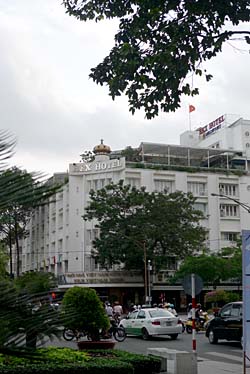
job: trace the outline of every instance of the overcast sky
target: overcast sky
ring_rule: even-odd
[[[113,36],[117,26],[116,22],[107,21],[97,24],[93,22],[84,23],[66,15],[60,0],[0,0],[0,98],[1,128],[8,130],[17,138],[16,153],[11,163],[30,171],[41,171],[50,174],[54,172],[67,171],[69,162],[79,162],[82,151],[91,149],[103,139],[113,150],[128,146],[137,147],[142,141],[175,144],[179,144],[179,135],[189,128],[188,104],[192,104],[197,108],[192,114],[192,129],[205,125],[223,114],[234,114],[239,117],[250,119],[249,93],[250,89],[250,55],[245,44],[233,44],[241,49],[239,51],[229,45],[225,47],[222,54],[207,65],[208,69],[215,77],[208,84],[195,78],[194,83],[200,85],[200,95],[194,98],[183,97],[181,108],[174,113],[164,114],[153,120],[144,120],[144,113],[140,112],[133,116],[129,112],[126,98],[122,97],[115,101],[110,98],[105,87],[98,86],[88,78],[90,68],[96,66],[107,55],[113,44]],[[249,28],[249,24],[243,28]]]

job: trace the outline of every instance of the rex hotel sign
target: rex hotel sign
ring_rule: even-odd
[[[203,137],[206,137],[211,134],[215,132],[221,128],[222,124],[225,120],[225,116],[223,115],[222,115],[215,120],[211,122],[207,125],[199,128],[198,131],[199,131],[199,135]]]

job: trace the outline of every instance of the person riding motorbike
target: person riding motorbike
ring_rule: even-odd
[[[205,322],[204,313],[204,312],[200,303],[199,302],[196,306],[195,312],[196,324],[200,325],[202,328]]]

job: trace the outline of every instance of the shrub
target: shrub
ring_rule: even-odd
[[[147,374],[156,373],[160,372],[161,364],[161,359],[157,357],[151,356],[147,356],[139,354],[135,354],[123,351],[117,350],[112,350],[112,352],[117,358],[123,362],[124,362],[128,363],[132,365],[134,369],[134,374],[142,374],[140,373]]]
[[[221,306],[229,302],[237,301],[239,300],[239,296],[237,293],[224,291],[225,290],[214,290],[216,291],[211,291],[205,294],[205,303],[214,303],[217,305]]]
[[[68,348],[60,348],[51,347],[47,348],[42,348],[37,350],[36,353],[27,358],[12,356],[0,355],[0,373],[3,374],[47,374],[81,374],[85,373],[98,374],[115,373],[119,372],[119,374],[133,374],[133,366],[128,362],[123,362],[112,355],[112,357],[91,357],[91,355],[86,352],[82,352]]]
[[[64,324],[68,327],[74,329],[79,329],[83,330],[92,337],[92,340],[99,340],[99,329],[107,329],[109,326],[109,320],[106,314],[103,306],[99,298],[94,289],[88,288],[74,287],[65,292],[62,302],[62,309]]]

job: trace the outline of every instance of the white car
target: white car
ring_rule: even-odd
[[[128,314],[126,318],[121,320],[119,326],[123,327],[128,335],[135,335],[142,336],[143,339],[147,339],[151,336],[164,335],[170,335],[171,339],[175,339],[179,336],[177,335],[182,333],[182,323],[180,319],[168,311],[164,309],[160,308],[149,308],[145,309],[136,310]]]

